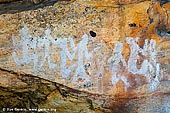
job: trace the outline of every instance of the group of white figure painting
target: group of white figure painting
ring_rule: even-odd
[[[52,62],[51,59],[51,45],[56,46],[60,48],[60,72],[63,78],[67,78],[74,69],[76,70],[72,79],[72,83],[77,81],[77,77],[80,76],[84,78],[86,78],[86,72],[84,66],[84,59],[90,60],[93,56],[93,52],[89,52],[88,49],[89,36],[86,34],[83,35],[81,41],[77,44],[75,45],[73,38],[60,38],[54,39],[51,34],[51,30],[49,29],[45,30],[45,35],[42,37],[34,37],[28,33],[30,29],[26,26],[24,26],[20,31],[20,39],[19,43],[13,36],[12,40],[13,38],[14,51],[12,55],[14,60],[17,65],[26,65],[32,62],[34,63],[34,69],[35,75],[38,71],[38,68],[40,68],[44,66],[47,61],[49,69],[52,69],[57,68],[57,64]],[[119,64],[122,63],[124,68],[125,67],[128,71],[129,73],[142,75],[145,76],[150,86],[149,90],[152,91],[158,86],[159,82],[160,71],[160,67],[159,63],[157,63],[156,55],[157,53],[155,48],[156,44],[155,40],[151,39],[149,42],[146,38],[143,48],[140,48],[137,42],[139,38],[132,38],[128,37],[125,41],[129,44],[130,50],[130,55],[128,61],[126,62],[122,55],[123,43],[119,42],[118,41],[115,45],[114,50],[111,56],[107,61],[108,64],[111,65],[112,76],[111,81],[114,86],[119,80],[123,81],[126,87],[130,87],[131,86],[126,77],[126,76],[122,75],[118,75],[118,72],[124,71],[124,69],[120,68],[123,66]],[[139,54],[144,55],[142,56],[147,56],[147,59],[144,59],[142,63],[140,68],[137,67],[137,62],[140,56]],[[78,55],[76,64],[72,64],[71,66],[67,67],[67,59],[72,60],[74,59],[76,55]],[[43,53],[44,53],[42,61],[39,61],[39,52],[35,49],[37,48],[43,48]],[[22,54],[22,58],[19,58],[18,55],[17,47],[23,48],[19,52]],[[72,50],[72,53],[68,48],[68,43],[69,43]],[[29,51],[31,48],[33,51],[31,54]]]

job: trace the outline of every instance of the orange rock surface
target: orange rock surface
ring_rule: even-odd
[[[75,1],[64,1],[56,2],[53,6],[49,6],[32,10],[24,11],[12,14],[0,14],[0,68],[17,72],[25,73],[69,86],[69,87],[83,91],[87,91],[91,93],[96,93],[108,95],[112,95],[114,97],[136,97],[150,93],[149,89],[150,83],[154,82],[155,78],[152,74],[155,74],[159,64],[158,83],[154,92],[163,92],[158,89],[161,87],[165,80],[169,80],[169,66],[170,68],[169,57],[170,23],[170,3],[160,4],[162,3],[146,0],[124,0],[114,1],[110,0],[104,1],[90,1],[86,0],[84,1],[79,0]],[[158,51],[155,55],[156,59],[153,63],[150,57],[139,51],[139,58],[136,57],[137,61],[136,67],[140,70],[145,59],[152,65],[146,72],[129,72],[130,61],[132,53],[130,43],[127,42],[127,37],[131,37],[133,42],[138,37],[140,37],[138,41],[134,42],[140,48],[144,50],[145,41],[148,40],[148,44],[154,40],[156,45],[153,51]],[[111,66],[115,63],[111,60],[112,65],[108,63],[109,58],[116,56],[114,52],[117,42],[123,43],[122,53],[122,57],[125,61],[127,65],[125,67],[122,60],[117,63],[123,71],[118,71],[114,77],[114,71],[111,71],[118,67]],[[75,67],[64,77],[61,72],[62,68],[71,66],[75,63]],[[61,50],[67,55],[65,61],[62,61]],[[76,55],[71,59],[67,58],[71,54],[67,54],[67,52],[73,53],[76,52]],[[86,49],[93,56],[88,59],[86,56]],[[35,41],[37,44],[35,48],[33,47],[33,43],[29,43],[30,39]],[[149,82],[145,73],[151,73],[151,79]],[[55,40],[61,40],[60,45],[55,45]],[[71,46],[70,38],[75,46],[75,51]],[[49,34],[45,32],[48,28],[52,31]],[[82,37],[86,34],[88,38],[86,45],[86,39]],[[28,55],[37,55],[38,59]],[[28,28],[28,33],[26,33],[23,28]],[[28,40],[24,39],[24,32]],[[67,46],[62,45],[66,45],[63,40],[66,40]],[[55,68],[53,68],[53,64],[57,64]],[[24,52],[24,48],[27,48],[26,53]],[[68,71],[64,68],[63,73]],[[34,59],[29,61],[29,57]],[[84,50],[84,54],[80,52]],[[15,58],[19,58],[18,62]],[[28,44],[27,47],[23,44]],[[88,66],[87,69],[82,69]],[[19,63],[22,59],[24,61]],[[151,68],[155,71],[153,73]],[[115,78],[116,83],[113,82]],[[42,44],[41,41],[45,41]],[[39,42],[38,40],[42,38]],[[38,48],[38,43],[40,44]],[[34,65],[38,62],[36,66]]]

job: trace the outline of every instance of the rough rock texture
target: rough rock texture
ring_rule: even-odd
[[[45,1],[37,5],[30,4],[26,4],[22,1],[13,2],[8,4],[0,4],[2,10],[0,10],[0,89],[0,97],[2,101],[0,103],[1,111],[42,112],[72,112],[77,113],[89,112],[133,113],[166,113],[170,112],[169,94],[170,90],[169,86],[170,60],[170,17],[170,1],[131,0],[117,0],[113,1],[109,0],[105,1],[72,0],[70,1]]]
[[[162,83],[162,87],[159,88],[160,92],[162,89],[162,93],[158,93],[143,95],[138,96],[140,97],[126,98],[119,98],[115,97],[113,98],[109,96],[104,95],[92,94],[85,92],[79,91],[54,82],[49,81],[30,75],[22,73],[18,73],[11,71],[1,69],[1,76],[5,76],[1,80],[0,89],[1,93],[0,94],[0,100],[1,98],[0,106],[1,112],[24,112],[22,113],[37,112],[66,113],[70,112],[75,113],[82,113],[86,112],[93,113],[146,113],[169,113],[169,104],[170,106],[169,99],[169,88],[165,89],[170,84],[167,81]]]
[[[30,2],[35,4],[38,4],[44,1],[44,0],[23,0],[25,3]],[[0,0],[0,3],[10,3],[10,2],[18,2],[19,0]],[[20,1],[22,1],[20,0]]]

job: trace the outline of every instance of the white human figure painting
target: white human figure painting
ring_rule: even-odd
[[[159,83],[159,82],[158,78],[160,74],[160,70],[159,63],[157,63],[156,56],[157,53],[156,52],[155,45],[156,47],[156,42],[152,39],[151,38],[150,43],[148,43],[148,39],[146,39],[144,44],[143,48],[140,48],[138,44],[137,43],[139,38],[126,38],[126,40],[130,47],[130,56],[128,62],[128,71],[134,74],[140,74],[144,75],[147,79],[147,80],[150,84],[150,89],[148,90],[152,91],[156,88]],[[137,68],[137,61],[139,58],[140,57],[139,54],[141,54],[147,57],[142,63],[140,68]]]
[[[61,38],[57,40],[54,42],[53,40],[53,44],[57,45],[61,48],[60,55],[60,62],[61,60],[60,65],[60,72],[63,78],[68,78],[68,77],[70,73],[71,72],[72,72],[75,66],[75,64],[72,65],[68,67],[66,67],[67,62],[67,58],[72,61],[75,56],[76,52],[76,48],[77,49],[72,38],[62,38],[61,40]],[[68,46],[68,42],[69,42],[73,51],[73,53],[69,52]]]
[[[77,44],[78,59],[77,64],[77,70],[76,68],[75,73],[72,79],[72,82],[76,82],[79,75],[80,76],[82,76],[80,77],[88,81],[88,78],[84,68],[84,59],[90,60],[89,59],[93,56],[91,55],[93,54],[89,53],[87,45],[88,43],[88,35],[86,34],[84,34],[81,41]]]
[[[34,72],[37,72],[38,60],[38,56],[36,50],[35,51],[37,44],[36,46],[37,42],[37,38],[36,37],[32,37],[32,36],[28,34],[29,30],[29,28],[25,26],[20,30],[19,34],[20,32],[20,38],[21,38],[20,42],[18,46],[20,46],[22,49],[22,57],[20,60],[17,55],[17,52],[14,51],[12,54],[14,60],[17,65],[22,65],[29,64],[32,60],[34,64]],[[15,40],[16,39],[12,38],[14,46],[15,46]],[[35,52],[30,52],[28,51],[32,51],[31,50]]]
[[[125,76],[123,75],[119,76],[121,75],[112,75],[112,85],[115,86],[118,81],[121,80],[125,85],[126,86],[124,87],[126,92],[128,86],[129,88],[130,86],[130,84]]]
[[[117,42],[114,49],[113,56],[112,56],[108,59],[108,63],[111,64],[112,72],[112,85],[114,86],[119,80],[123,81],[126,87],[125,86],[125,91],[127,86],[128,87],[130,87],[130,84],[127,79],[124,75],[119,75],[116,73],[124,71],[120,68],[122,67],[120,64],[121,61],[124,67],[126,66],[126,62],[122,55],[123,45],[121,42]]]
[[[55,68],[57,65],[57,64],[51,62],[51,55],[50,54],[51,50],[50,52],[51,48],[51,42],[53,39],[51,35],[51,31],[52,30],[49,29],[45,30],[45,36],[40,38],[38,38],[38,47],[40,48],[44,47],[44,54],[43,59],[40,63],[40,68],[42,68],[47,60],[48,64],[49,69]]]

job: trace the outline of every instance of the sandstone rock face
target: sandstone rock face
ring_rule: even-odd
[[[169,104],[169,82],[170,56],[169,52],[170,46],[170,3],[165,1],[134,0],[104,1],[99,1],[78,0],[74,1],[59,1],[52,5],[41,8],[37,8],[33,10],[28,10],[17,12],[14,10],[0,14],[0,53],[1,85],[2,99],[4,102],[0,103],[4,108],[8,106],[7,102],[11,104],[15,102],[8,102],[5,97],[15,97],[12,101],[16,101],[16,105],[10,107],[11,109],[20,105],[28,111],[29,108],[55,108],[49,112],[100,112],[131,113],[142,112],[146,113],[165,112],[170,112]],[[43,2],[42,4],[34,5],[34,8],[39,6],[48,4],[48,2]],[[6,6],[2,4],[3,8]],[[24,99],[18,100],[20,98]]]

